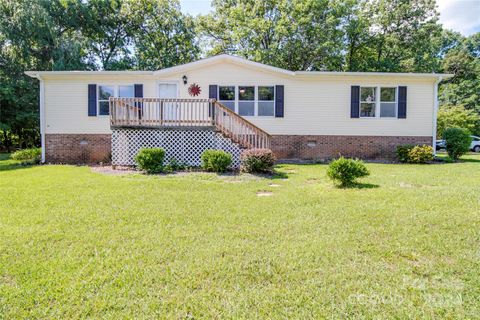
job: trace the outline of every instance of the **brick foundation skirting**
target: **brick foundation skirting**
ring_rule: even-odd
[[[111,134],[45,134],[45,143],[46,147],[45,152],[46,163],[62,163],[79,164],[105,162],[110,162],[111,156]]]
[[[396,146],[405,144],[424,145],[432,145],[432,136],[345,136],[323,135],[274,135],[272,138],[272,148],[278,159],[284,160],[291,159],[313,160],[328,159],[335,158],[340,156],[351,157],[356,157],[364,159],[395,159]]]
[[[306,135],[273,135],[272,140],[272,148],[278,159],[283,160],[293,159],[312,160],[329,159],[341,156],[350,157],[356,157],[364,159],[395,159],[396,146],[404,144],[432,145],[432,137],[426,136],[360,136]],[[70,163],[74,164],[87,163],[110,162],[111,158],[111,134],[46,134],[46,163]]]

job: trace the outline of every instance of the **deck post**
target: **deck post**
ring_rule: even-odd
[[[162,100],[160,103],[160,116],[159,114],[160,121],[160,125],[163,126],[163,121],[164,107],[164,103]]]

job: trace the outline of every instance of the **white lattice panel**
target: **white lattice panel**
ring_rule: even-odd
[[[240,164],[240,147],[221,134],[212,130],[158,129],[113,129],[112,136],[112,165],[135,165],[134,158],[141,147],[160,147],[166,150],[166,164],[173,158],[190,166],[200,166],[201,162],[200,158],[203,151],[210,149],[220,149],[232,154],[233,160],[232,167],[238,168]]]

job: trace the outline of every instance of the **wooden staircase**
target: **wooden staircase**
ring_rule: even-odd
[[[200,128],[205,128],[212,127],[219,132],[244,149],[263,148],[271,148],[271,136],[266,132],[228,108],[214,99],[171,99],[149,98],[115,98],[111,97],[109,101],[110,109],[110,122],[112,128],[179,128],[196,130]]]

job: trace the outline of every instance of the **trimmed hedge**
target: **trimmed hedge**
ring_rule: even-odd
[[[210,149],[203,152],[201,156],[201,160],[202,164],[201,165],[204,170],[216,172],[225,172],[232,163],[232,155],[222,150],[214,150]]]
[[[135,157],[135,161],[137,164],[137,166],[140,170],[145,171],[149,174],[159,173],[163,171],[164,166],[165,150],[161,148],[141,148]]]
[[[272,172],[276,159],[274,153],[269,149],[250,149],[242,152],[241,157],[241,170],[245,172],[252,173],[265,173]]]
[[[327,172],[328,177],[338,184],[342,187],[346,187],[353,184],[357,178],[368,176],[370,174],[363,161],[356,159],[349,159],[342,157],[333,161],[329,165]]]
[[[397,156],[400,162],[409,163],[415,164],[426,163],[433,161],[433,147],[426,145],[418,146],[420,145],[401,145],[397,147]]]

